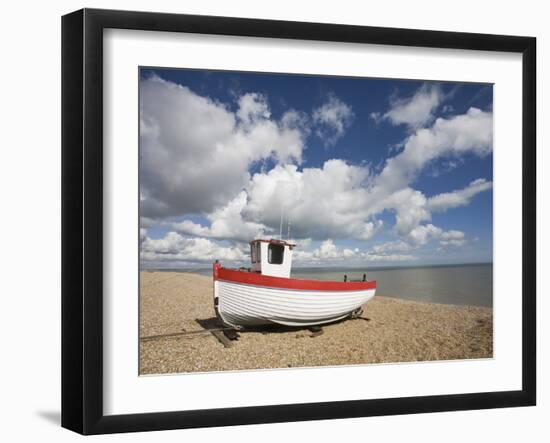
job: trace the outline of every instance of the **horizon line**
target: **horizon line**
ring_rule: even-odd
[[[356,269],[367,269],[402,268],[411,268],[434,267],[468,266],[483,265],[493,265],[494,261],[482,261],[478,262],[448,263],[429,263],[423,264],[401,265],[360,266],[347,266],[343,265],[325,266],[321,266],[317,265],[313,266],[293,266],[293,269],[324,269],[331,268],[340,269],[345,268],[353,270]],[[154,270],[191,270],[210,269],[210,266],[206,265],[202,266],[176,267],[140,267],[140,271],[143,270],[147,271]]]

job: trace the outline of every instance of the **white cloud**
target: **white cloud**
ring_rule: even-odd
[[[354,250],[347,248],[344,249],[337,247],[332,239],[327,239],[320,244],[318,248],[309,251],[297,249],[295,249],[293,256],[295,261],[300,264],[309,263],[322,263],[340,261],[344,259],[356,258],[360,256],[359,249]]]
[[[238,101],[239,105],[239,108],[236,114],[239,119],[245,126],[249,127],[265,119],[269,119],[271,115],[266,97],[263,95],[255,93],[249,93],[240,97]]]
[[[408,138],[401,153],[389,159],[379,176],[372,176],[367,165],[351,165],[342,160],[329,160],[320,168],[304,168],[300,171],[296,165],[277,165],[273,169],[256,173],[243,185],[244,191],[224,205],[207,214],[211,227],[201,226],[186,220],[176,227],[180,232],[201,236],[246,240],[259,235],[278,233],[282,207],[287,221],[290,217],[293,238],[333,239],[350,238],[365,240],[371,239],[382,226],[382,222],[376,218],[385,210],[394,211],[396,218],[395,231],[404,238],[422,222],[430,221],[432,211],[439,211],[452,204],[467,204],[474,195],[491,186],[484,180],[473,181],[466,189],[428,199],[423,193],[410,187],[411,183],[430,161],[448,155],[458,156],[465,152],[472,152],[480,156],[490,153],[492,136],[492,115],[472,108],[467,114],[446,120],[438,119],[432,128],[419,130]]]
[[[140,228],[140,245],[147,237],[147,229],[143,228]]]
[[[376,254],[385,254],[389,252],[407,252],[412,250],[414,248],[410,244],[404,241],[400,240],[391,241],[376,245],[371,248],[372,252]]]
[[[326,239],[328,240],[323,241],[319,248],[313,252],[313,256],[320,258],[343,258],[344,254],[342,250],[339,250],[331,239]]]
[[[143,228],[147,228],[151,227],[154,223],[154,220],[150,218],[141,216],[140,219],[140,227]]]
[[[464,238],[464,233],[460,231],[456,230],[448,230],[450,231],[446,231],[442,232],[439,238],[444,241],[453,240],[460,240]]]
[[[420,225],[411,230],[407,236],[408,240],[417,245],[424,245],[432,238],[440,236],[442,233],[442,229],[430,224],[427,225]]]
[[[207,216],[210,222],[210,227],[206,227],[188,220],[185,220],[180,223],[174,223],[173,228],[182,233],[196,236],[243,241],[250,241],[251,239],[263,237],[266,231],[271,230],[262,224],[243,220],[242,211],[245,207],[247,202],[247,196],[246,192],[242,191],[232,200],[225,206],[214,211]]]
[[[311,129],[310,126],[310,120],[307,114],[303,112],[290,109],[284,113],[281,119],[281,123],[282,127],[289,129],[299,129],[304,135],[308,135]]]
[[[427,220],[431,220],[431,214],[427,207],[427,200],[423,193],[417,190],[410,188],[405,188],[390,195],[384,202],[385,207],[394,209],[396,214],[396,220],[395,229],[399,235],[405,236],[421,222]]]
[[[379,124],[383,118],[382,114],[379,112],[371,112],[369,115],[370,118],[377,124]]]
[[[492,188],[492,182],[491,182],[481,178],[471,182],[468,186],[463,189],[437,195],[428,199],[427,204],[428,209],[435,212],[443,212],[451,208],[468,205],[473,197],[477,194]]]
[[[190,235],[194,236],[211,237],[216,237],[212,228],[206,227],[188,220],[181,221],[183,222],[173,224],[173,228],[177,231],[181,233]]]
[[[169,232],[163,238],[157,239],[145,238],[141,246],[140,257],[143,263],[151,262],[154,263],[164,262],[170,263],[177,262],[190,264],[197,263],[210,263],[217,259],[234,262],[249,261],[248,256],[238,247],[224,247],[210,240],[202,238],[186,238],[175,232]]]
[[[357,248],[339,248],[332,239],[327,239],[321,243],[319,247],[311,251],[305,251],[295,250],[294,255],[294,259],[296,263],[302,265],[307,264],[312,265],[321,263],[323,264],[332,263],[332,264],[345,261],[347,265],[353,264],[358,265],[368,262],[384,262],[407,261],[415,260],[415,256],[408,254],[388,254],[389,250],[385,251],[377,250],[373,249],[369,251],[363,251]]]
[[[382,255],[369,253],[364,257],[366,261],[377,262],[386,262],[390,263],[392,262],[409,261],[413,261],[417,259],[417,257],[413,255],[407,254],[386,254]]]
[[[294,244],[295,243],[297,248],[301,250],[305,250],[309,248],[311,244],[312,240],[311,238],[303,238],[305,239],[300,239],[294,240]]]
[[[142,235],[144,260],[185,260],[186,254],[197,263],[217,258],[238,261],[247,255],[241,244],[253,238],[278,235],[282,206],[286,221],[291,221],[291,237],[299,239],[326,240],[316,250],[296,250],[297,260],[315,261],[328,260],[396,261],[414,259],[406,253],[433,240],[444,246],[459,246],[467,242],[462,231],[446,231],[429,223],[433,213],[468,204],[475,195],[491,188],[492,183],[484,179],[475,180],[463,189],[428,197],[412,187],[418,175],[437,159],[459,160],[467,153],[482,157],[492,151],[492,113],[470,108],[466,114],[435,120],[431,126],[413,130],[401,145],[403,150],[387,160],[378,176],[366,165],[355,165],[336,159],[326,161],[321,167],[299,168],[306,138],[312,125],[319,134],[325,131],[324,140],[333,143],[343,135],[353,116],[351,108],[332,94],[326,104],[314,111],[312,121],[303,113],[290,109],[277,121],[272,118],[266,96],[252,92],[238,97],[238,108],[233,112],[227,106],[196,94],[187,88],[153,77],[141,83],[141,228],[150,228],[155,217],[176,216],[184,217],[165,238],[154,240]],[[333,240],[343,239],[370,240],[383,226],[380,216],[385,210],[394,213],[396,241],[378,245],[366,251],[338,248]],[[405,111],[415,108],[433,109],[426,105],[439,90],[426,87],[410,99],[396,104],[392,119],[405,121]],[[251,165],[266,160],[275,163],[274,168],[250,174]],[[208,224],[203,225],[184,218],[192,214],[205,214]],[[237,246],[223,246],[210,239],[225,239]],[[167,245],[176,248],[164,253]],[[417,123],[407,120],[411,128]],[[424,116],[424,122],[433,120]]]
[[[318,249],[313,252],[313,257],[324,260],[325,259],[339,259],[350,258],[360,256],[360,253],[358,249],[342,248],[338,248],[334,243],[332,239],[327,239],[321,243]]]
[[[417,246],[424,245],[429,241],[433,239],[438,240],[441,245],[451,245],[460,246],[465,244],[465,235],[463,231],[453,230],[445,231],[442,229],[431,224],[421,225],[416,227],[408,234],[407,239],[413,244]]]
[[[432,127],[419,129],[407,139],[403,151],[394,157],[388,159],[384,168],[377,180],[377,185],[384,190],[396,191],[405,187],[415,180],[420,171],[430,162],[438,158],[449,156],[461,156],[468,153],[472,153],[480,157],[490,154],[492,150],[493,132],[493,126],[492,113],[482,111],[476,108],[470,108],[465,114],[446,119],[441,118],[437,119]]]
[[[426,125],[434,120],[434,112],[444,99],[444,95],[439,85],[431,85],[425,84],[418,89],[412,97],[406,98],[395,99],[391,101],[391,109],[381,116],[377,113],[372,113],[371,116],[375,121],[382,119],[388,120],[395,125],[405,124],[412,129],[416,129]]]
[[[316,133],[318,137],[322,139],[325,146],[332,146],[344,135],[345,131],[352,123],[354,116],[351,106],[345,103],[333,94],[330,94],[326,103],[313,111],[313,122],[317,125]]]
[[[141,208],[142,215],[150,218],[191,213],[209,212],[233,198],[249,181],[249,168],[253,162],[270,159],[278,163],[301,162],[306,134],[296,125],[290,125],[297,120],[294,115],[284,116],[280,122],[271,119],[266,97],[258,94],[247,94],[240,97],[238,110],[234,113],[224,105],[196,94],[187,88],[155,77],[140,81],[140,150]]]
[[[443,246],[452,246],[459,247],[464,245],[465,243],[466,245],[466,240],[464,239],[456,239],[454,240],[441,240],[440,243]]]
[[[329,160],[320,168],[304,168],[301,172],[293,165],[277,166],[268,172],[258,173],[254,175],[246,189],[248,196],[248,201],[242,213],[245,218],[278,232],[282,206],[286,221],[290,218],[293,237],[319,239],[348,237],[365,240],[371,238],[382,225],[381,221],[369,217],[367,204],[368,196],[367,186],[369,179],[369,172],[367,168],[348,164],[341,160]]]

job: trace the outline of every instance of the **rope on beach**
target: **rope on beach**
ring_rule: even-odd
[[[214,328],[212,329],[207,329],[192,331],[177,332],[175,333],[163,334],[140,337],[140,341],[147,341],[161,339],[170,338],[174,338],[192,335],[197,335],[217,332],[221,332],[230,330],[234,330],[234,328]]]

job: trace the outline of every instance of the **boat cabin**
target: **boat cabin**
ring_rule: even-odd
[[[250,242],[251,250],[251,271],[263,274],[262,275],[286,278],[290,278],[292,261],[292,251],[295,245],[282,240],[262,240],[258,239]]]

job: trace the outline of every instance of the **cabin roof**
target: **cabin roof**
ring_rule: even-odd
[[[295,247],[297,245],[283,240],[275,239],[256,239],[249,242],[252,244],[259,242],[264,242],[269,243],[289,246],[291,249]]]

